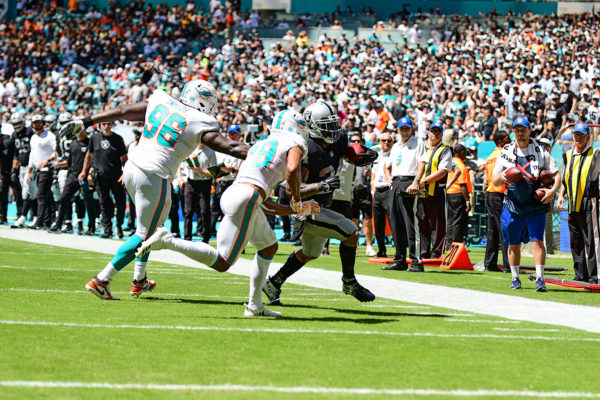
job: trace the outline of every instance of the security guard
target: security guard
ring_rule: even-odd
[[[511,142],[510,138],[507,132],[503,130],[495,133],[493,137],[495,143],[497,147],[486,160],[485,168],[484,192],[486,195],[485,201],[488,215],[486,251],[484,261],[484,267],[486,271],[500,271],[498,264],[498,249],[500,248],[502,252],[503,262],[503,272],[507,273],[510,271],[508,259],[508,246],[504,241],[502,235],[500,219],[501,212],[504,202],[504,193],[506,189],[505,183],[499,186],[494,185],[492,181],[492,177],[497,158],[505,145]]]
[[[591,148],[589,127],[584,123],[577,123],[573,130],[574,146],[563,155],[563,181],[557,204],[559,209],[564,209],[565,195],[568,199],[568,221],[575,274],[574,280],[596,283],[598,282],[598,275],[597,266],[599,249],[596,243],[599,239],[598,234],[599,176],[600,166],[598,149]],[[586,264],[586,252],[588,260]]]
[[[419,168],[417,175],[421,190],[425,190],[425,197],[419,197],[417,207],[417,216],[420,232],[421,258],[440,258],[443,252],[446,233],[446,183],[448,172],[452,170],[452,149],[442,143],[443,126],[441,121],[437,121],[428,128],[428,140],[425,152],[419,161]]]
[[[414,129],[410,117],[403,117],[398,122],[398,127],[400,139],[391,149],[386,166],[386,178],[392,180],[391,189],[388,196],[389,208],[389,219],[396,251],[393,264],[383,267],[384,270],[408,270],[406,258],[406,249],[409,248],[409,255],[412,261],[410,272],[424,272],[423,266],[417,248],[415,210],[415,202],[418,189],[418,182],[416,178],[419,167],[419,161],[425,153],[425,144],[414,135]]]
[[[448,182],[447,196],[448,206],[448,215],[447,238],[446,249],[453,242],[464,243],[465,239],[468,222],[468,214],[471,209],[470,199],[470,195],[473,191],[470,175],[465,164],[467,151],[463,145],[457,144],[454,149],[455,156],[452,161],[457,165],[457,179],[453,179],[452,185]]]

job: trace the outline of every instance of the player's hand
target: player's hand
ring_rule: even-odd
[[[319,182],[318,186],[319,192],[331,192],[339,188],[341,184],[339,176],[335,175],[331,176],[320,182]]]
[[[406,190],[408,194],[415,195],[418,191],[419,190],[417,182],[414,182],[413,180],[413,182]]]
[[[465,212],[468,213],[471,211],[471,204],[469,200],[467,200],[466,203],[466,208]]]
[[[44,160],[40,162],[39,168],[41,169],[47,166],[48,164],[48,160]]]
[[[124,181],[123,176],[122,174],[118,180],[118,184],[119,183],[122,185],[124,185]]]
[[[566,209],[564,207],[565,200],[564,196],[559,196],[559,198],[557,200],[557,208],[562,211],[562,210]]]
[[[85,128],[83,120],[74,120],[70,122],[60,129],[59,134],[60,138],[75,139]]]
[[[12,168],[10,176],[11,182],[18,182],[19,180],[19,170],[16,168]]]
[[[291,199],[290,202],[290,207],[294,213],[298,214],[302,209],[303,206],[302,201],[296,201],[295,199]]]
[[[555,195],[556,194],[554,191],[546,189],[543,189],[545,193],[544,197],[540,200],[541,203],[545,204],[549,204],[554,201]]]
[[[78,176],[78,180],[82,180],[82,181],[86,180],[87,177],[85,173],[83,172],[81,172]]]
[[[317,215],[320,211],[320,207],[318,203],[314,200],[310,200],[303,203],[299,202],[293,204],[299,205],[300,209],[294,209],[294,205],[293,207],[291,202],[290,205],[296,214],[296,215],[303,216]]]

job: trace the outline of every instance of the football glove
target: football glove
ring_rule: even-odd
[[[319,182],[318,186],[319,192],[331,192],[339,188],[341,183],[340,180],[339,176],[333,175],[335,176],[331,176],[320,182]]]
[[[356,155],[357,159],[355,163],[354,162],[355,166],[362,167],[371,164],[375,161],[376,161],[378,157],[378,153],[375,151],[369,148],[365,147],[363,147],[364,152]]]
[[[314,200],[310,200],[303,203],[299,201],[297,202],[290,202],[290,206],[296,215],[301,216],[317,215],[320,211],[320,207],[318,203]]]
[[[15,168],[12,168],[10,176],[11,182],[19,182],[19,169]]]
[[[84,121],[80,120],[73,120],[64,125],[59,131],[59,135],[61,139],[75,139],[85,128]]]

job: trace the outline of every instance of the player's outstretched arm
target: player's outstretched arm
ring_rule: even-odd
[[[244,159],[246,158],[249,147],[246,143],[234,141],[224,137],[217,131],[211,131],[203,134],[202,139],[202,143],[203,143],[215,151],[227,154],[237,158]]]
[[[297,146],[292,148],[288,151],[287,158],[286,185],[289,190],[293,201],[301,201],[300,186],[302,182],[301,160],[303,155],[303,150]]]

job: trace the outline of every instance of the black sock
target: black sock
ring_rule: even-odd
[[[351,247],[344,244],[340,242],[339,251],[342,265],[343,279],[346,281],[354,280],[355,278],[354,268],[356,255],[356,247]]]
[[[272,283],[279,288],[280,288],[285,281],[292,275],[304,266],[304,265],[296,256],[295,252],[288,257],[288,259],[278,272],[270,278]]]
[[[31,203],[32,201],[28,199],[24,199],[23,202],[22,215],[26,217],[24,218],[27,218],[27,215],[31,208]]]

